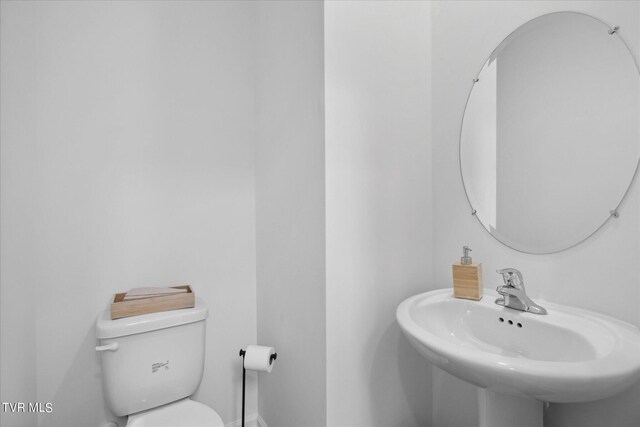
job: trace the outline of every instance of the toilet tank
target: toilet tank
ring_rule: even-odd
[[[123,416],[156,407],[192,395],[198,387],[201,381],[204,367],[205,345],[205,322],[208,315],[207,305],[196,296],[195,307],[111,320],[109,308],[98,317],[96,325],[96,336],[99,341],[99,347],[95,348],[101,353],[103,387],[106,401],[110,408],[116,415]]]

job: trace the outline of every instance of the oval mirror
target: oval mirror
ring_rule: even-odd
[[[618,209],[637,171],[640,157],[640,74],[633,56],[616,31],[595,18],[580,13],[560,12],[538,17],[515,30],[495,49],[475,80],[465,108],[460,137],[460,164],[463,183],[472,211],[490,234],[506,245],[522,252],[541,254],[557,252],[573,246],[588,238],[612,216],[617,216]]]

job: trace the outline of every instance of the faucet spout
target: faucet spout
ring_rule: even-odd
[[[502,306],[518,310],[542,315],[547,314],[546,310],[531,300],[526,293],[522,275],[518,270],[511,268],[496,271],[502,275],[505,284],[496,288],[497,291],[502,297],[495,300],[495,303]]]

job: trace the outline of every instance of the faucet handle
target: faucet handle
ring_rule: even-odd
[[[506,269],[497,270],[497,273],[501,274],[503,278],[505,285],[511,287],[519,289],[524,289],[524,284],[523,277],[520,271],[514,268],[504,268]]]

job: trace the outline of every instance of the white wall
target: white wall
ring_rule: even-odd
[[[256,188],[258,331],[258,343],[277,347],[278,358],[272,374],[259,374],[259,412],[270,427],[326,426],[325,297],[324,90],[323,43],[323,2],[258,2],[257,40],[258,51],[256,111],[258,133],[256,140]]]
[[[0,256],[0,379],[0,402],[35,402],[37,398],[36,371],[35,307],[33,302],[34,290],[30,285],[38,277],[33,269],[30,254],[37,239],[37,232],[31,225],[38,216],[38,212],[28,208],[30,197],[41,192],[37,184],[31,180],[30,170],[26,167],[37,154],[31,144],[35,137],[34,127],[31,123],[37,108],[33,91],[28,89],[34,80],[34,69],[36,58],[34,50],[35,34],[34,21],[29,17],[33,12],[31,4],[17,8],[3,1],[0,5],[0,85],[1,89],[0,104],[0,174],[0,222],[1,241]],[[36,414],[11,414],[0,410],[0,426],[30,427],[36,424]],[[10,145],[4,141],[13,141]]]
[[[529,293],[533,298],[574,305],[609,314],[640,326],[640,198],[637,181],[622,208],[620,218],[607,224],[601,231],[584,243],[570,250],[552,255],[529,255],[510,250],[493,239],[470,214],[457,166],[459,128],[466,98],[478,69],[496,46],[512,31],[525,22],[541,14],[562,10],[573,10],[588,13],[613,25],[620,25],[620,35],[634,52],[636,59],[640,58],[640,6],[639,2],[515,1],[480,1],[460,2],[434,2],[432,9],[432,70],[433,140],[434,272],[436,287],[448,287],[451,283],[450,264],[458,259],[461,245],[468,244],[474,249],[474,261],[484,262],[485,288],[497,287],[499,280],[492,272],[501,267],[516,267],[524,273]],[[629,391],[611,399],[591,403],[566,405],[552,404],[545,414],[545,425],[566,427],[633,426],[640,417],[640,384]],[[477,402],[474,388],[438,370],[434,370],[434,426],[472,426],[477,424]]]
[[[3,402],[24,399],[53,403],[53,414],[38,416],[40,426],[98,425],[110,416],[103,403],[99,357],[95,355],[94,320],[114,292],[137,286],[188,283],[208,302],[207,360],[203,382],[195,398],[215,408],[226,422],[238,419],[241,377],[239,348],[256,341],[256,319],[253,113],[254,15],[250,3],[222,2],[37,2],[2,2],[2,324]],[[35,380],[24,368],[33,370],[37,377],[37,394],[9,395],[18,375],[25,375],[26,386]],[[5,348],[5,340],[18,344],[9,326],[26,319],[23,347]],[[13,313],[4,300],[34,294],[32,301],[10,301],[25,310],[24,317]],[[27,354],[5,388],[5,373],[25,349]],[[248,414],[256,411],[255,383],[249,390]]]
[[[332,427],[351,426],[424,426],[430,424],[430,367],[401,334],[395,320],[395,309],[403,299],[429,288],[432,270],[430,118],[430,5],[424,2],[325,2],[326,181],[327,325],[327,425]]]

